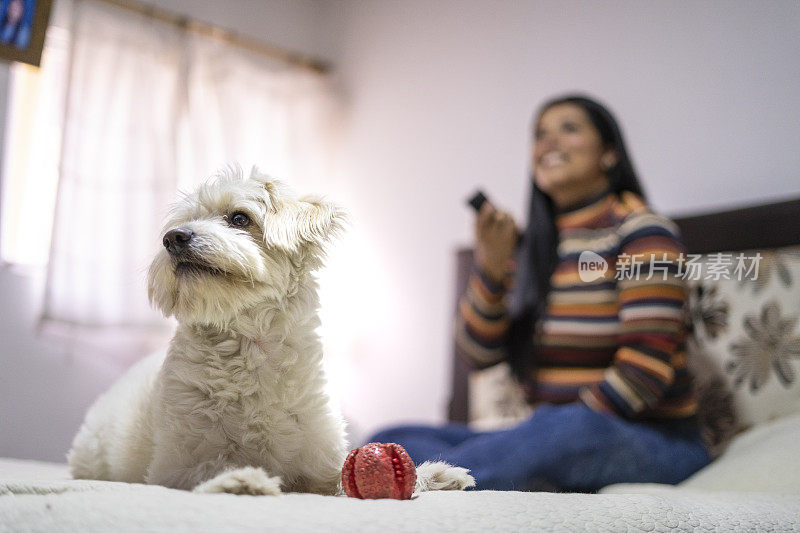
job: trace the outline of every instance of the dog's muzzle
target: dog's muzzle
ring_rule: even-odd
[[[166,233],[163,239],[163,243],[169,254],[176,256],[184,252],[194,235],[194,232],[186,228],[178,228],[170,230]]]

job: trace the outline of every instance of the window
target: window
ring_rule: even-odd
[[[327,119],[332,99],[325,76],[160,19],[114,5],[87,1],[56,4],[68,12],[67,25],[49,27],[40,71],[19,65],[13,68],[3,169],[2,212],[0,243],[2,259],[11,263],[48,266],[41,327],[47,333],[101,348],[118,358],[137,357],[143,353],[136,340],[161,334],[169,325],[148,303],[145,282],[147,266],[160,244],[158,236],[170,203],[227,164],[238,161],[247,171],[252,164],[303,191],[321,192],[320,181],[328,177]]]
[[[40,69],[21,63],[12,64],[10,71],[7,118],[4,137],[0,215],[0,258],[4,262],[24,265],[45,266],[48,257],[55,205],[63,121],[68,45],[68,32],[63,27],[51,26],[48,31]]]

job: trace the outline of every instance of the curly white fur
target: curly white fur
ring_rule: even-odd
[[[319,327],[317,285],[312,273],[321,266],[326,243],[343,225],[344,213],[335,205],[314,198],[299,199],[283,185],[254,171],[246,181],[236,170],[224,174],[178,203],[165,230],[180,228],[193,232],[186,251],[175,255],[162,248],[151,264],[148,281],[150,300],[168,316],[174,315],[180,323],[165,355],[154,355],[137,364],[91,407],[67,457],[74,477],[157,484],[180,489],[241,494],[279,494],[281,490],[333,494],[339,491],[340,472],[346,453],[343,420],[330,406],[324,390],[321,343],[315,331]],[[245,213],[251,221],[245,228],[232,224],[233,213]],[[420,487],[443,487],[423,481]],[[463,480],[466,472],[452,472]]]

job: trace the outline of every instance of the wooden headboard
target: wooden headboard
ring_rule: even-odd
[[[688,253],[704,253],[766,249],[800,244],[800,199],[791,200],[738,208],[723,211],[685,216],[671,217],[680,228]],[[469,413],[468,367],[457,354],[453,346],[451,396],[448,408],[448,419],[455,422],[467,422]],[[472,263],[472,248],[462,248],[456,252],[456,302],[453,313],[457,311],[458,302],[465,291]]]

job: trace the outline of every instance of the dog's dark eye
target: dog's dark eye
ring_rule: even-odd
[[[230,224],[234,226],[241,227],[245,227],[250,223],[250,219],[248,215],[242,212],[234,212],[229,218]]]

